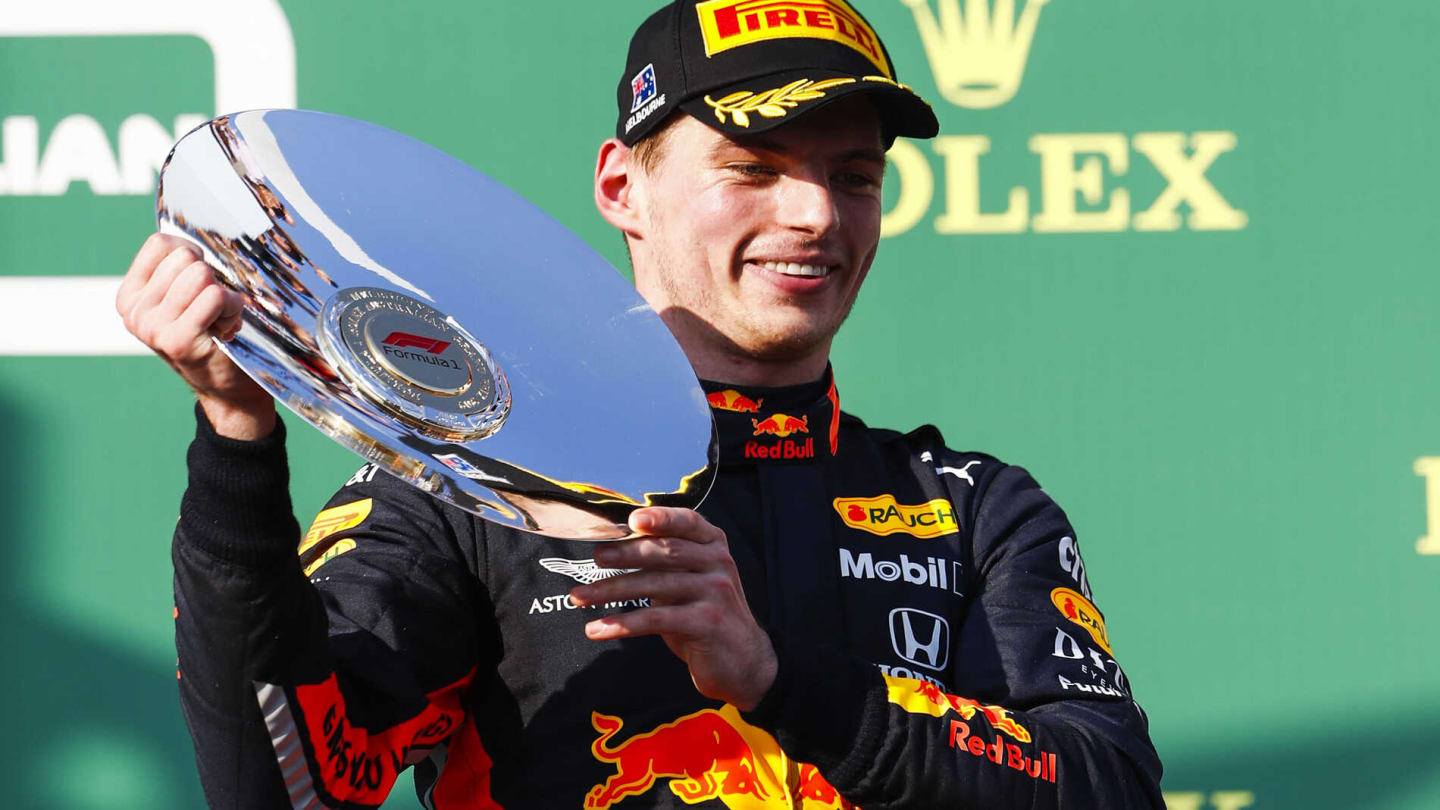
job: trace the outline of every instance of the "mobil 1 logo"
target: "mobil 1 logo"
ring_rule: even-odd
[[[902,582],[912,585],[963,595],[961,588],[963,570],[961,562],[942,557],[926,555],[892,554],[878,554],[870,551],[856,552],[842,546],[839,550],[840,577],[861,580],[876,580],[884,582]]]

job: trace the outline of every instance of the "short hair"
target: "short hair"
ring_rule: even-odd
[[[665,142],[674,124],[685,113],[677,112],[640,140],[630,147],[632,164],[639,166],[641,170],[647,174],[652,173],[663,158]],[[622,234],[622,239],[633,276],[634,262],[630,247],[628,235]]]
[[[648,174],[653,172],[664,157],[664,144],[675,122],[686,113],[678,112],[671,116],[643,138],[630,147],[633,162]]]

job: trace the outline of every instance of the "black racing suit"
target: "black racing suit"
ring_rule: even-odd
[[[578,608],[565,597],[574,584],[617,573],[594,567],[592,543],[546,538],[488,524],[366,466],[337,493],[302,540],[290,509],[283,429],[255,443],[217,437],[203,419],[189,453],[190,478],[174,543],[180,690],[207,798],[214,807],[376,807],[404,767],[414,765],[420,801],[433,808],[843,807],[886,808],[1162,808],[1159,760],[1105,632],[1067,517],[1024,471],[981,454],[950,452],[932,426],[901,435],[841,414],[829,377],[815,384],[774,390],[705,384],[721,436],[721,471],[700,512],[726,533],[752,612],[773,638],[780,664],[775,684],[755,711],[741,712],[698,695],[683,664],[657,636],[597,643],[582,634],[585,622],[637,604]]]

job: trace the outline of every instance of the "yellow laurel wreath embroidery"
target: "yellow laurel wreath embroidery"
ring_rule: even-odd
[[[720,123],[724,124],[728,113],[736,126],[746,127],[750,125],[749,113],[757,113],[763,117],[774,118],[785,116],[790,108],[794,108],[801,102],[823,98],[827,89],[856,82],[854,78],[839,78],[816,82],[806,79],[797,80],[781,87],[757,93],[741,91],[727,95],[716,101],[706,94],[704,101],[713,108]]]
[[[915,92],[912,87],[883,76],[873,75],[867,75],[862,78],[866,81],[871,81],[885,83],[913,93]]]

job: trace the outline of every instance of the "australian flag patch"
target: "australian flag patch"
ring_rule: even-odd
[[[657,95],[657,85],[653,64],[649,64],[636,75],[631,81],[632,92],[633,96],[631,113],[635,112]]]

